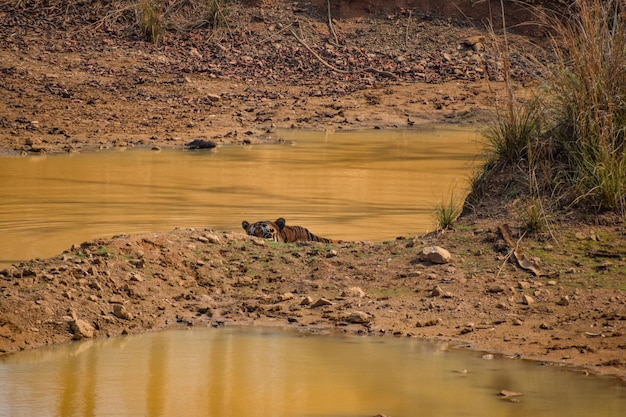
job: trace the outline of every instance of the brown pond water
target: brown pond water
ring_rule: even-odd
[[[116,234],[169,230],[175,227],[194,227],[241,231],[241,220],[253,221],[285,217],[288,224],[303,225],[318,235],[345,240],[386,240],[424,233],[434,229],[434,208],[438,202],[447,201],[452,192],[460,196],[464,194],[472,163],[479,151],[478,135],[473,128],[458,128],[437,126],[408,130],[323,133],[286,130],[275,135],[286,139],[283,145],[227,146],[211,151],[189,151],[110,150],[90,154],[12,157],[0,157],[0,264],[57,255],[75,243]]]
[[[213,416],[217,417],[344,416],[373,416],[379,414],[395,417],[411,416],[542,417],[623,417],[626,406],[626,387],[616,380],[593,377],[535,363],[504,359],[483,360],[480,353],[453,349],[445,345],[404,338],[308,335],[276,329],[243,328],[176,330],[98,341],[80,342],[0,357],[0,416]],[[511,401],[502,398],[499,394],[504,389],[521,393]]]

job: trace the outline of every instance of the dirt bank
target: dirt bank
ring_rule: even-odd
[[[626,241],[622,224],[594,218],[586,222],[559,222],[551,231],[522,238],[520,247],[539,265],[534,274],[513,263],[497,226],[510,223],[514,240],[520,239],[521,207],[491,198],[462,219],[455,231],[374,243],[278,245],[250,238],[235,231],[191,230],[186,229],[86,242],[53,259],[31,261],[0,271],[0,351],[11,352],[87,337],[110,337],[179,325],[197,326],[248,323],[294,326],[310,331],[342,331],[463,341],[473,348],[625,377]],[[479,22],[409,8],[385,10],[381,15],[359,9],[364,2],[342,2],[344,18],[333,21],[334,36],[320,4],[268,1],[249,6],[233,5],[228,12],[231,25],[216,31],[202,28],[166,34],[159,44],[144,43],[110,8],[115,2],[94,2],[80,10],[32,2],[20,2],[24,7],[0,6],[0,153],[78,152],[116,146],[183,147],[197,137],[222,145],[275,142],[275,127],[326,129],[388,128],[413,126],[423,122],[478,123],[486,119],[503,86],[496,44]],[[522,95],[533,81],[545,54],[521,35],[511,35],[515,89]],[[454,255],[450,264],[433,264],[419,260],[419,252],[431,245],[443,246]]]

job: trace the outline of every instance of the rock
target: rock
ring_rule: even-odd
[[[556,302],[556,304],[561,306],[565,306],[569,305],[570,301],[570,300],[569,296],[565,295],[566,296],[562,296],[559,301]]]
[[[303,306],[311,305],[313,303],[313,299],[311,297],[307,296],[301,300],[300,305]]]
[[[505,292],[507,291],[507,287],[505,285],[501,284],[493,284],[495,285],[491,285],[487,288],[487,292],[490,293],[500,293]]]
[[[426,320],[428,321],[423,321],[419,320],[416,324],[416,327],[429,327],[438,325],[443,323],[443,320],[440,318],[435,318],[437,319]]]
[[[530,305],[534,303],[534,299],[530,296],[526,294],[525,293],[522,297],[522,304],[526,305]]]
[[[75,340],[88,339],[93,337],[95,328],[89,323],[81,319],[77,319],[74,314],[73,320],[69,322],[70,330],[74,334],[73,339]]]
[[[343,297],[349,297],[362,298],[366,295],[364,291],[359,287],[351,287],[349,288],[344,290],[341,295]]]
[[[312,308],[324,306],[334,305],[333,304],[330,300],[324,298],[320,298],[312,304],[311,305]]]
[[[520,392],[510,391],[508,390],[504,389],[500,391],[500,395],[504,397],[513,397],[520,396],[524,395]]]
[[[431,294],[433,297],[437,297],[443,294],[443,291],[440,286],[436,286],[432,289]]]
[[[122,304],[124,303],[124,299],[119,295],[117,294],[115,294],[111,296],[108,301],[111,304]]]
[[[432,246],[428,247],[425,247],[420,254],[419,259],[420,261],[433,263],[440,264],[444,264],[449,263],[452,257],[449,251],[438,246]]]
[[[113,307],[113,314],[117,317],[126,320],[131,320],[134,318],[132,314],[126,310],[124,306],[120,304],[114,304]]]
[[[294,294],[290,292],[288,292],[279,296],[279,301],[281,302],[291,300],[294,298]]]
[[[371,320],[370,316],[366,313],[362,311],[357,311],[350,313],[346,320],[347,321],[351,323],[360,324],[365,324],[370,322]]]
[[[210,140],[200,139],[194,139],[193,141],[189,142],[184,146],[186,146],[190,149],[209,149],[217,147],[216,143]]]
[[[144,280],[141,274],[136,273],[132,273],[134,274],[131,274],[130,281],[135,282],[143,282]]]

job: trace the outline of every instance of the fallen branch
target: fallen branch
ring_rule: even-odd
[[[542,275],[537,263],[527,257],[520,248],[520,244],[525,234],[525,233],[515,242],[512,237],[508,224],[501,224],[498,228],[503,238],[511,250],[505,260],[505,264],[512,256],[521,268],[532,273],[533,275],[538,276]],[[499,276],[504,264],[504,262],[498,273]]]
[[[309,46],[300,38],[299,38],[293,30],[289,30],[295,38],[310,52],[325,66],[336,72],[343,73],[350,73],[350,71],[345,70],[337,68],[333,66],[327,62],[321,57]]]
[[[334,66],[330,64],[321,57],[292,30],[290,31],[292,35],[310,52],[325,66],[334,71],[339,73],[348,74],[355,74],[359,72],[369,72],[373,73],[389,78],[396,80],[397,76],[389,71],[379,70],[372,67],[368,67],[360,71],[350,71],[341,69]]]
[[[366,72],[371,72],[385,77],[394,79],[395,81],[398,77],[393,73],[388,71],[383,70],[379,70],[372,67],[369,67],[362,70]]]

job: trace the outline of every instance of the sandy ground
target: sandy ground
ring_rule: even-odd
[[[626,244],[623,223],[595,218],[584,221],[565,219],[546,232],[523,237],[519,245],[537,267],[533,272],[521,268],[513,259],[499,226],[509,223],[514,240],[519,239],[523,208],[493,198],[469,210],[453,231],[381,242],[274,244],[231,231],[185,229],[87,242],[53,258],[26,262],[0,271],[0,351],[7,353],[85,338],[118,336],[175,326],[270,325],[296,327],[304,331],[349,332],[447,340],[455,345],[626,378]],[[136,146],[183,149],[196,138],[221,146],[275,142],[274,128],[345,129],[408,127],[426,123],[483,123],[505,90],[495,45],[480,25],[436,15],[396,9],[377,15],[356,13],[333,22],[337,40],[329,30],[324,9],[274,1],[230,10],[235,25],[220,31],[201,29],[166,36],[158,45],[146,43],[126,33],[120,20],[95,18],[102,10],[71,11],[0,8],[0,152],[6,154],[85,152],[100,148]],[[521,35],[511,36],[515,93],[524,94],[533,83],[534,62],[543,58],[542,51]],[[436,244],[452,253],[452,261],[442,264],[420,260],[420,252]]]

